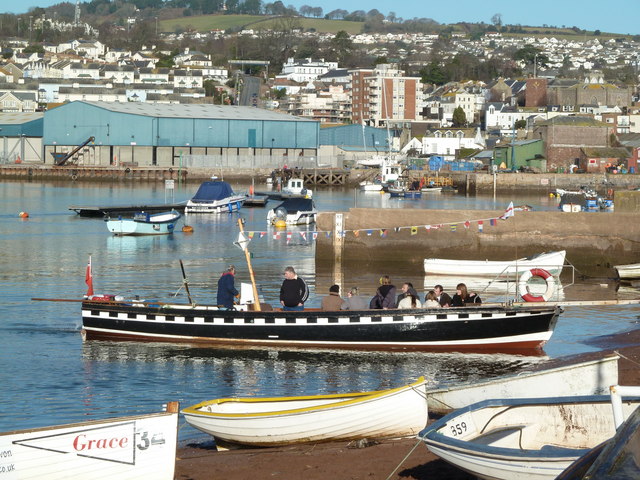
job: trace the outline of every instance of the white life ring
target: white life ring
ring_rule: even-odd
[[[556,285],[554,277],[546,270],[541,268],[534,268],[525,272],[520,276],[519,283],[519,290],[521,293],[522,299],[527,302],[545,302],[550,300],[555,292]],[[528,281],[533,277],[540,277],[545,280],[547,287],[543,295],[533,295],[530,291],[528,284]]]

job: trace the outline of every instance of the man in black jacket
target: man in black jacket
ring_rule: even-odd
[[[298,277],[293,267],[287,266],[284,271],[285,280],[283,281],[280,292],[280,301],[283,310],[296,311],[304,310],[304,302],[308,299],[309,293],[306,283],[302,278]]]

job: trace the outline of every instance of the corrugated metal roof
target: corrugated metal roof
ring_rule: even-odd
[[[4,113],[0,113],[0,125],[17,125],[44,118],[44,112],[11,112],[7,113],[3,112]]]
[[[132,102],[123,103],[115,102],[83,101],[83,103],[114,112],[135,115],[154,117],[195,118],[234,120],[253,120],[314,122],[314,120],[289,115],[252,107],[203,104],[156,104]]]

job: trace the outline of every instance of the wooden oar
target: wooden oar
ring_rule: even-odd
[[[190,303],[193,305],[194,303],[190,294],[188,283],[185,272],[183,262],[181,259],[179,260],[180,264],[183,278],[183,284],[184,282],[186,292]]]

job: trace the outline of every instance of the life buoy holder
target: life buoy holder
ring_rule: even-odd
[[[556,283],[554,278],[547,270],[540,268],[534,268],[524,272],[520,277],[519,282],[519,290],[524,301],[529,302],[544,302],[549,301],[555,293]],[[539,277],[545,280],[547,287],[545,292],[541,295],[533,295],[530,291],[528,284],[528,281],[534,277]]]
[[[76,174],[72,174],[71,177],[72,180],[75,181],[77,180],[77,176]]]

